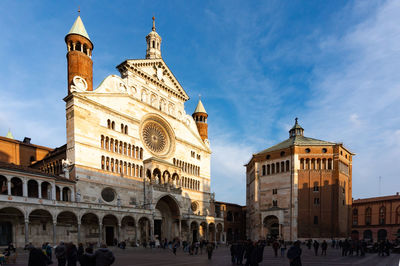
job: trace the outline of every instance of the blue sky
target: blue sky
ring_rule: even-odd
[[[77,8],[81,7],[81,16],[94,46],[94,87],[109,74],[117,74],[116,66],[126,59],[145,57],[145,37],[151,29],[151,16],[156,15],[157,32],[162,36],[162,56],[191,98],[186,104],[188,114],[194,110],[199,93],[209,114],[209,134],[212,150],[212,188],[218,200],[245,204],[245,164],[252,154],[287,138],[296,116],[305,130],[305,136],[343,143],[356,154],[353,163],[353,198],[379,196],[378,176],[382,176],[381,195],[392,194],[400,190],[398,175],[400,168],[400,74],[400,1],[78,1],[2,1],[0,3],[0,37],[0,135],[5,135],[10,127],[17,140],[29,135],[34,143],[53,147],[65,144],[65,106],[62,98],[66,96],[66,49],[64,38],[77,16]]]

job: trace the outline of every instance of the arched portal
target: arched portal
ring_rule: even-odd
[[[130,216],[124,216],[121,222],[121,241],[123,240],[127,242],[128,243],[133,243],[136,238],[136,227],[134,218]]]
[[[139,233],[139,238],[140,244],[144,245],[148,245],[146,244],[149,243],[151,234],[150,231],[150,222],[148,218],[144,217],[143,217],[138,220]]]
[[[16,196],[23,196],[23,183],[21,179],[17,177],[13,177],[11,180],[11,195]]]
[[[216,235],[217,239],[215,240],[219,243],[223,241],[222,240],[223,228],[221,223],[218,223],[217,226],[217,231]]]
[[[214,242],[216,241],[216,230],[215,225],[214,223],[210,223],[209,225],[208,236],[208,240]]]
[[[190,235],[192,242],[197,242],[198,240],[199,226],[197,222],[193,221],[190,225]]]
[[[270,238],[277,239],[279,235],[279,220],[276,216],[272,215],[265,217],[263,221],[264,233],[264,237],[265,235],[268,240]]]
[[[9,242],[13,242],[15,246],[19,247],[24,246],[25,242],[24,235],[20,232],[24,232],[24,214],[19,209],[11,207],[7,207],[0,210],[0,246],[6,246]]]
[[[180,214],[179,207],[175,199],[171,196],[168,195],[163,197],[157,202],[156,207],[158,215],[154,218],[154,235],[158,235],[158,238],[161,239],[173,240],[175,237],[179,237],[179,220]]]
[[[81,238],[84,239],[87,245],[91,243],[97,243],[99,240],[99,221],[98,216],[92,213],[85,213],[81,218]]]
[[[103,238],[108,246],[113,246],[118,243],[118,237],[119,239],[118,232],[118,219],[113,215],[109,214],[103,217],[103,228],[104,226],[103,234]]]
[[[200,240],[199,238],[200,242],[202,240],[208,240],[208,226],[206,222],[201,222],[200,225],[199,230],[199,234]]]
[[[372,231],[370,230],[365,230],[363,233],[363,239],[367,241],[370,240],[372,241],[373,237],[372,239]]]
[[[35,246],[39,246],[46,242],[52,243],[53,239],[53,226],[52,215],[46,210],[42,209],[38,209],[33,211],[29,215],[29,239],[31,243]]]
[[[77,243],[78,239],[77,216],[73,213],[69,211],[64,211],[60,213],[59,213],[57,217],[56,239],[56,243],[59,243],[60,241]]]

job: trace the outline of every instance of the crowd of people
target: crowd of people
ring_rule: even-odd
[[[53,247],[48,243],[44,243],[41,248],[34,247],[31,243],[25,247],[29,252],[28,266],[46,266],[54,263],[53,260],[53,250],[58,266],[77,266],[78,261],[81,266],[109,266],[113,264],[115,260],[115,258],[111,250],[109,250],[105,244],[101,244],[97,250],[94,249],[94,245],[90,244],[85,249],[82,243],[79,243],[77,248],[72,242],[68,243],[60,242],[58,246]]]

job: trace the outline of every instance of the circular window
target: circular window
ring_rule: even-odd
[[[308,148],[306,148],[305,151],[306,153],[310,153],[310,149]]]
[[[173,132],[167,123],[163,119],[156,116],[150,116],[142,122],[140,133],[142,141],[146,149],[154,155],[161,157],[165,157],[172,152],[173,148]]]
[[[285,156],[285,151],[283,151],[280,153],[281,157]]]
[[[192,202],[191,205],[191,209],[194,213],[198,208],[198,206],[196,202]]]
[[[270,159],[270,155],[268,155],[267,154],[266,159]]]
[[[109,188],[106,188],[102,190],[101,195],[104,201],[108,202],[112,202],[115,198],[115,191],[113,189]]]
[[[323,153],[326,153],[327,151],[326,147],[325,149],[324,147],[322,150]]]

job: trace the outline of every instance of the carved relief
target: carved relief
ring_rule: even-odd
[[[74,76],[70,89],[70,92],[81,92],[86,91],[88,86],[86,80],[83,78],[79,76]]]

